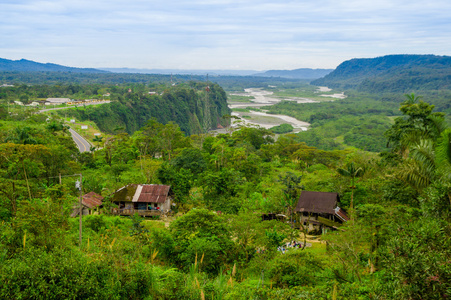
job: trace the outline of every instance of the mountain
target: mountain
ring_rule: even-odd
[[[413,91],[432,90],[451,90],[451,56],[421,55],[389,55],[373,58],[353,59],[346,61],[341,64],[332,72],[322,78],[312,81],[311,84],[321,86],[326,86],[337,89],[353,89],[364,92],[385,92],[404,93]]]
[[[177,75],[201,75],[224,76],[248,76],[256,73],[258,71],[252,70],[201,70],[195,69],[191,70],[171,69],[148,69],[126,68],[100,68],[100,70],[116,73],[127,73],[150,74],[163,74],[168,75],[172,74]]]
[[[100,70],[91,68],[80,68],[68,67],[56,64],[48,63],[40,63],[24,59],[18,60],[11,60],[0,58],[0,72],[6,72],[4,71],[13,72],[62,72],[85,73],[107,73],[107,71]]]
[[[315,79],[320,78],[328,74],[334,70],[332,69],[317,69],[303,68],[298,69],[290,70],[271,70],[261,73],[253,74],[253,76],[272,77],[278,77],[296,79]]]

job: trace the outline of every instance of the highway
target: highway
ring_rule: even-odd
[[[61,107],[57,107],[44,109],[39,110],[39,113],[55,110],[70,109],[70,108],[79,107],[94,105],[98,105],[110,103],[112,101],[106,100],[102,102],[90,103],[89,103],[74,105]]]
[[[79,134],[71,128],[69,130],[75,143],[77,144],[77,148],[78,147],[80,152],[89,152],[91,146],[87,140],[86,140]]]
[[[70,127],[69,131],[71,134],[74,141],[79,149],[80,152],[90,152],[91,144],[79,134],[71,128]],[[41,113],[50,111],[54,110],[67,109],[75,106],[68,106],[70,107],[65,106],[67,107],[62,107],[45,109],[39,110],[38,113]],[[84,104],[85,105],[98,105],[108,103],[110,103],[110,101],[104,101],[100,103],[88,103]],[[83,105],[83,104],[82,104],[80,105],[75,105],[79,107]]]

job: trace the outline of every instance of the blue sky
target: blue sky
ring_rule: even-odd
[[[424,54],[451,55],[451,0],[390,0],[311,0],[307,1],[219,0],[164,1],[146,0],[57,0],[42,1],[30,0],[0,0],[0,57],[10,59],[28,59],[44,63],[48,62],[77,67],[114,67],[192,69],[248,69],[257,70],[309,68],[334,68],[343,61],[354,58],[383,56],[389,54]]]

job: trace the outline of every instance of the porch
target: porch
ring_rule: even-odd
[[[131,216],[135,214],[139,214],[138,215],[143,217],[158,216],[162,215],[162,211],[161,210],[153,209],[144,209],[124,208],[112,208],[111,212],[112,212],[113,215],[127,216]]]

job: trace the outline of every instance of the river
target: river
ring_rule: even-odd
[[[273,92],[264,90],[260,88],[247,88],[244,93],[237,94],[235,95],[248,96],[253,96],[254,98],[252,103],[235,103],[229,104],[229,108],[246,108],[246,107],[259,109],[259,111],[250,110],[249,112],[232,112],[232,115],[239,117],[241,122],[260,126],[264,128],[269,128],[286,123],[290,124],[294,127],[294,132],[304,131],[307,130],[310,124],[306,122],[298,120],[292,117],[285,115],[281,115],[267,114],[263,108],[283,101],[280,99],[272,97]],[[319,101],[306,98],[288,98],[282,100],[292,101],[299,103],[314,103]]]

